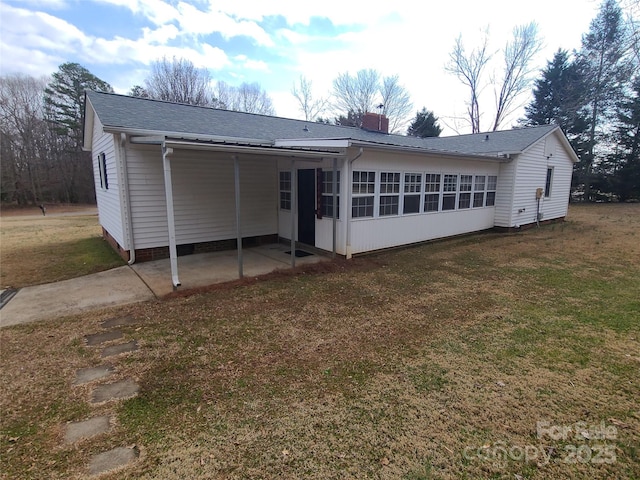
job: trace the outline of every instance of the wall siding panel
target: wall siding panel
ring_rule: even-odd
[[[236,223],[233,161],[229,155],[175,149],[171,157],[172,181],[177,245],[230,239],[236,237]],[[168,245],[168,236],[162,158],[159,146],[145,146],[131,145],[128,155],[132,213],[134,221],[134,236],[136,249],[159,247]],[[277,173],[275,162],[267,158],[244,158],[240,156],[241,232],[243,237],[277,234]]]
[[[122,186],[119,179],[116,158],[116,146],[113,134],[105,133],[99,119],[95,116],[94,121],[92,150],[91,154],[92,158],[95,188],[99,219],[100,223],[121,246],[126,249],[120,201],[120,190]],[[98,162],[100,153],[105,153],[107,170],[108,189],[102,189]]]
[[[553,133],[551,136],[539,141],[518,158],[517,176],[514,185],[514,197],[512,207],[512,222],[510,226],[524,225],[536,222],[537,211],[536,188],[545,188],[547,168],[553,168],[551,195],[540,200],[540,213],[542,213],[542,220],[550,220],[566,216],[568,205],[573,165],[568,154],[558,141]],[[550,148],[548,143],[556,143]],[[547,158],[548,153],[552,153],[551,157]]]

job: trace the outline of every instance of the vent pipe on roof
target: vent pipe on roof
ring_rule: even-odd
[[[489,141],[489,134],[486,134],[484,141]]]

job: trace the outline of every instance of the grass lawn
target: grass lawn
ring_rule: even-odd
[[[0,233],[0,284],[2,288],[11,287],[15,288],[63,280],[101,271],[123,265],[123,261],[112,249],[102,237],[96,214],[86,214],[87,206],[76,208],[71,207],[63,208],[53,206],[48,208],[48,216],[42,216],[39,209],[35,208],[25,211],[8,210],[2,212]]]
[[[640,478],[640,205],[572,205],[566,222],[514,234],[481,234],[340,262],[322,272],[275,277],[240,287],[219,288],[205,293],[95,312],[41,324],[1,329],[0,478],[83,478],[89,455],[117,446],[137,445],[141,453],[136,465],[103,478],[183,479],[187,478],[232,479],[306,478],[321,479],[459,479]],[[142,389],[136,398],[97,407],[89,407],[89,387],[71,386],[77,368],[100,365],[99,351],[83,346],[82,335],[97,332],[100,320],[132,314],[141,324],[123,328],[125,339],[138,339],[140,351],[113,361],[118,377],[134,377]],[[64,423],[109,412],[118,420],[111,433],[71,446],[61,446]]]

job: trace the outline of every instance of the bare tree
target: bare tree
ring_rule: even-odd
[[[214,104],[219,108],[251,113],[267,115],[275,115],[275,110],[271,99],[265,90],[264,91],[258,83],[243,83],[237,87],[228,85],[226,82],[218,81],[214,90],[215,99]]]
[[[371,69],[359,70],[353,77],[348,72],[340,74],[333,80],[333,105],[337,114],[345,118],[350,117],[356,119],[360,119],[364,113],[373,111],[378,108],[382,108],[382,113],[389,118],[389,129],[393,134],[403,131],[409,117],[413,110],[413,106],[408,92],[400,83],[397,75],[382,78],[377,70]]]
[[[267,115],[275,115],[275,110],[271,99],[265,90],[264,91],[258,83],[248,83],[244,82],[236,90],[236,106],[235,110],[252,113]]]
[[[373,110],[376,104],[380,81],[380,75],[375,69],[364,69],[357,72],[354,77],[347,72],[340,74],[333,80],[333,89],[334,107],[340,112],[346,113],[353,112],[360,115]]]
[[[327,100],[322,97],[314,99],[312,91],[312,81],[301,75],[299,78],[298,84],[294,84],[291,91],[292,95],[295,97],[299,104],[299,108],[304,115],[306,121],[312,121],[322,115],[327,105]]]
[[[515,27],[513,31],[513,37],[501,51],[502,63],[501,74],[498,78],[494,72],[490,72],[490,78],[493,84],[495,101],[495,113],[492,123],[492,130],[497,130],[509,115],[518,107],[517,101],[521,94],[528,90],[532,81],[531,60],[541,49],[541,42],[538,36],[538,29],[535,21],[528,24]],[[488,83],[485,79],[485,73],[489,68],[494,55],[489,50],[489,33],[486,29],[480,45],[469,53],[465,51],[461,35],[457,39],[445,69],[454,75],[468,88],[469,94],[467,102],[467,115],[473,133],[481,132],[481,118],[484,113],[480,105],[480,96]]]
[[[492,130],[496,131],[504,120],[513,110],[522,105],[517,105],[516,101],[524,92],[528,92],[532,82],[532,70],[530,66],[532,59],[541,49],[542,43],[538,35],[538,26],[534,21],[526,25],[516,26],[513,31],[513,39],[508,42],[504,49],[504,60],[503,73],[500,83],[496,85],[495,95],[496,109]]]
[[[400,84],[398,75],[384,77],[380,89],[381,101],[383,106],[382,113],[389,118],[389,131],[393,133],[404,131],[409,117],[413,111],[413,104],[407,90]]]
[[[43,176],[47,174],[46,162],[47,158],[44,141],[48,126],[44,120],[43,97],[48,80],[44,78],[38,79],[23,75],[0,76],[0,132],[2,139],[2,181],[1,188],[2,200],[16,201],[20,204],[42,201],[43,185],[42,187]]]
[[[469,88],[469,98],[467,102],[467,113],[472,130],[472,134],[480,132],[480,120],[481,114],[479,104],[479,97],[483,87],[482,80],[482,74],[486,67],[492,56],[488,51],[488,31],[485,31],[481,45],[469,54],[466,53],[465,48],[463,44],[461,35],[457,38],[453,49],[451,53],[449,63],[444,67],[448,72],[456,76],[465,86]]]
[[[173,102],[204,106],[210,105],[212,100],[212,94],[210,86],[211,79],[208,69],[197,69],[192,62],[186,59],[173,57],[172,61],[165,57],[153,63],[151,74],[145,79],[146,91],[150,98]]]

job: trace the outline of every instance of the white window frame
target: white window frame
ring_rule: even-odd
[[[333,176],[333,169],[329,170],[323,170],[322,173],[323,177],[322,178],[322,217],[333,218],[333,214],[334,210],[337,210],[337,219],[340,219],[340,187],[341,175],[340,170],[336,170],[336,206],[333,205],[333,191],[332,193],[333,184],[332,180]],[[327,206],[332,206],[331,214],[328,213]]]
[[[437,213],[441,211],[442,207],[443,179],[443,175],[439,173],[426,172],[424,176],[424,196],[422,202],[422,211],[425,213]],[[435,210],[428,210],[424,207],[426,207],[427,196],[430,198],[435,195],[437,196],[437,204]],[[432,181],[427,182],[428,178],[431,181],[433,177],[437,177],[437,184],[438,190],[434,191],[430,190],[430,185],[437,185]]]
[[[442,192],[441,211],[455,211],[457,208],[458,202],[459,184],[460,174],[455,174],[447,173],[443,174],[442,181]],[[453,208],[449,208],[445,209],[445,198],[451,198],[451,195],[453,195]],[[454,190],[446,190],[452,186],[451,182],[447,183],[448,177],[455,177],[455,183],[453,184]]]
[[[474,176],[470,174],[459,174],[458,193],[458,197],[457,208],[460,210],[464,210],[472,208],[473,188],[473,182]],[[463,199],[463,195],[468,195],[468,206],[462,206]]]
[[[484,207],[485,197],[486,183],[486,179],[487,175],[474,175],[474,180],[472,200],[472,208],[479,208]],[[479,205],[476,205],[476,199],[477,195],[481,195]],[[482,180],[481,182],[479,181],[480,177]]]
[[[380,172],[379,189],[378,216],[382,217],[399,215],[400,210],[400,193],[401,179],[402,177],[400,172]],[[383,199],[386,201],[390,199],[392,203],[389,205],[383,205]],[[383,207],[386,208],[391,207],[391,212],[387,213],[388,212],[383,213]],[[395,203],[392,202],[395,197]],[[395,206],[395,213],[393,210]]]
[[[424,174],[420,172],[405,172],[402,176],[402,182],[401,191],[403,192],[401,204],[402,212],[403,215],[412,215],[422,213],[422,206],[423,198],[422,194],[423,186],[423,178]],[[406,212],[406,197],[412,197],[410,198],[418,197],[418,210],[415,212]]]
[[[105,191],[109,189],[107,166],[106,155],[103,151],[98,156],[98,166],[100,179],[100,183],[101,189]]]
[[[544,197],[546,198],[550,198],[552,193],[552,188],[554,172],[554,167],[547,167],[546,177],[545,182],[545,186]]]
[[[351,219],[372,218],[376,217],[376,197],[377,190],[376,185],[378,176],[375,171],[365,170],[355,170],[352,172],[351,185],[352,191],[351,206]],[[366,210],[371,209],[371,215],[356,215],[355,212],[362,208]],[[371,206],[367,205],[355,205],[363,200],[371,200]],[[363,187],[365,191],[363,192]]]
[[[292,201],[292,180],[293,176],[291,170],[284,170],[279,172],[278,180],[279,184],[279,209],[286,211],[291,211]],[[283,180],[283,174],[286,175],[288,174],[289,178],[288,180]],[[283,182],[288,183],[288,189],[284,188],[283,190]],[[289,203],[289,208],[283,206],[283,201]],[[283,194],[288,194],[288,199],[283,198]]]
[[[495,206],[497,186],[497,179],[498,179],[497,175],[487,175],[486,186],[485,202],[485,206]],[[490,195],[492,193],[492,200],[491,205],[489,201]]]

